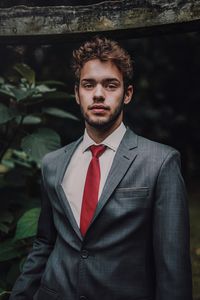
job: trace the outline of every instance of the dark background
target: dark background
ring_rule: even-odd
[[[199,114],[200,98],[200,77],[199,73],[200,67],[200,32],[180,32],[175,34],[155,35],[138,38],[124,38],[121,34],[119,42],[128,50],[134,62],[134,94],[133,101],[126,107],[125,116],[125,123],[136,132],[146,137],[172,146],[180,151],[182,160],[182,170],[187,186],[191,220],[191,250],[193,269],[193,276],[195,300],[200,299],[200,200],[200,118]],[[9,79],[13,65],[20,62],[26,63],[35,70],[37,81],[48,80],[58,80],[65,83],[65,87],[62,87],[63,91],[73,95],[74,79],[70,67],[72,54],[72,50],[80,45],[80,41],[59,41],[52,44],[43,43],[40,38],[40,43],[34,43],[14,45],[0,44],[0,76]],[[82,120],[78,122],[68,119],[61,119],[51,117],[49,126],[58,132],[64,145],[79,137],[83,133],[84,125]],[[10,7],[14,5],[26,4],[30,6],[93,4],[101,1],[42,1],[13,1],[0,1],[0,7]],[[2,274],[13,265],[13,260],[0,265],[0,288],[10,290],[19,270],[14,272],[12,266],[12,276]],[[67,111],[72,113],[81,119],[79,108],[73,99],[60,102],[52,99],[52,106],[58,106]],[[31,190],[31,197],[36,195]],[[114,34],[112,39],[118,39]],[[4,241],[5,235],[1,240]],[[29,182],[29,190],[31,185]]]
[[[171,145],[180,151],[182,156],[183,172],[186,180],[188,184],[200,177],[200,137],[199,132],[200,128],[199,115],[199,90],[200,78],[199,74],[200,64],[199,54],[200,52],[200,33],[195,32],[193,33],[188,33],[154,36],[137,39],[120,39],[120,44],[126,48],[131,55],[134,62],[134,95],[133,100],[130,105],[126,108],[126,121],[127,125],[140,134],[151,139]],[[14,63],[19,62],[23,62],[29,65],[35,70],[38,81],[51,79],[63,81],[66,85],[65,90],[72,95],[74,82],[70,67],[72,54],[72,50],[80,45],[80,42],[61,42],[48,45],[35,44],[23,45],[2,45],[0,48],[0,56],[1,58],[0,73],[8,77],[10,70]],[[70,121],[63,122],[52,122],[52,128],[57,129],[60,133],[62,137],[62,143],[65,144],[78,137],[82,132],[84,124]],[[80,117],[78,106],[72,101],[67,101],[63,105],[66,110]]]

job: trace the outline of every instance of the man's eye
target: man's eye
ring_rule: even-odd
[[[93,85],[91,84],[84,84],[84,88],[89,89],[93,88]]]
[[[105,87],[108,89],[113,90],[117,88],[117,86],[113,84],[109,84]]]

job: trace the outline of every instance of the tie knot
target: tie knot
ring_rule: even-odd
[[[102,155],[106,148],[106,146],[104,145],[92,145],[91,147],[90,145],[90,150],[92,153],[92,157],[98,158]]]

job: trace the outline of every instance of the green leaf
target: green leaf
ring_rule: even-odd
[[[3,77],[0,77],[0,83],[1,85],[5,83],[5,81]]]
[[[14,239],[15,241],[17,240],[21,240],[27,238],[33,237],[36,235],[38,220],[40,212],[40,208],[32,208],[24,213],[20,219],[18,220],[17,225],[16,231]]]
[[[49,108],[44,108],[43,111],[44,113],[54,116],[62,118],[66,118],[74,120],[79,121],[79,119],[77,117],[70,113],[63,110],[59,109],[55,107],[47,107]]]
[[[15,166],[22,166],[26,167],[26,169],[22,168],[20,168],[20,172],[17,168],[17,172],[16,174],[13,175],[16,176],[17,176],[17,173],[20,175],[21,176],[15,178],[17,179],[15,180],[14,181],[16,182],[19,177],[23,179],[24,175],[26,176],[25,177],[28,175],[29,176],[27,168],[29,169],[33,168],[33,164],[35,167],[35,162],[33,162],[29,156],[24,151],[14,150],[13,150],[11,158],[10,156],[10,161],[8,161],[8,166],[6,163],[5,165],[11,168],[13,168],[12,162],[14,165]],[[1,162],[4,164],[5,159]],[[13,169],[16,170],[16,168]],[[23,172],[24,174],[23,176]]]
[[[23,121],[23,124],[29,125],[33,125],[40,124],[42,121],[43,120],[39,117],[32,115],[28,115],[30,116],[26,116]]]
[[[60,140],[60,136],[53,130],[46,128],[42,128],[37,131],[23,138],[21,144],[22,149],[34,160],[37,162],[40,162],[43,156],[47,153],[54,150],[58,149],[61,145]]]
[[[2,165],[4,165],[8,170],[14,168],[15,165],[14,164],[12,160],[13,159],[8,158],[10,159],[2,159]]]
[[[0,88],[0,94],[2,97],[9,98],[15,98],[15,96],[12,92],[11,90],[6,90],[2,88]]]
[[[20,75],[26,79],[27,79],[27,80],[30,85],[35,84],[35,73],[28,65],[24,64],[16,64],[14,67],[14,68]]]
[[[23,248],[18,245],[15,244],[13,239],[10,239],[3,242],[1,242],[0,253],[0,262],[6,261],[14,258],[21,257],[25,252],[24,246]]]
[[[38,85],[35,87],[37,88],[35,89],[41,93],[53,92],[57,90],[54,88],[49,88],[48,86],[44,85]]]
[[[8,300],[11,293],[12,292],[6,291],[4,291],[0,293],[0,300]]]
[[[13,154],[14,156],[20,158],[18,159],[27,160],[28,158],[27,153],[26,153],[23,151],[18,150],[14,149],[13,148],[11,158]]]
[[[42,119],[40,117],[32,115],[27,115],[29,116],[25,116],[23,120],[23,124],[28,125],[37,125],[41,123],[42,121]],[[19,123],[20,123],[21,118],[20,117],[15,120]]]
[[[25,101],[29,98],[31,98],[36,91],[36,90],[31,88],[27,90],[25,90],[18,88],[13,88],[12,91],[15,96],[16,100],[19,101]]]
[[[5,165],[2,163],[0,163],[0,175],[8,173],[9,172],[9,168]],[[0,176],[0,177],[1,177],[2,176]]]
[[[14,118],[16,115],[13,110],[8,108],[8,107],[1,103],[0,104],[0,124],[2,124],[6,123]]]

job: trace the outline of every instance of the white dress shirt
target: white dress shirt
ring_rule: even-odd
[[[68,200],[75,219],[78,225],[80,226],[80,219],[82,200],[83,195],[86,176],[90,161],[91,161],[92,157],[91,151],[88,149],[92,145],[97,145],[89,136],[85,128],[84,136],[82,141],[77,148],[72,157],[68,166],[62,182],[62,186],[66,195],[67,200]],[[101,174],[99,191],[98,200],[101,194],[109,172],[116,152],[119,145],[126,131],[126,128],[122,122],[119,127],[106,138],[101,144],[107,146],[105,152],[101,155],[99,159]]]

